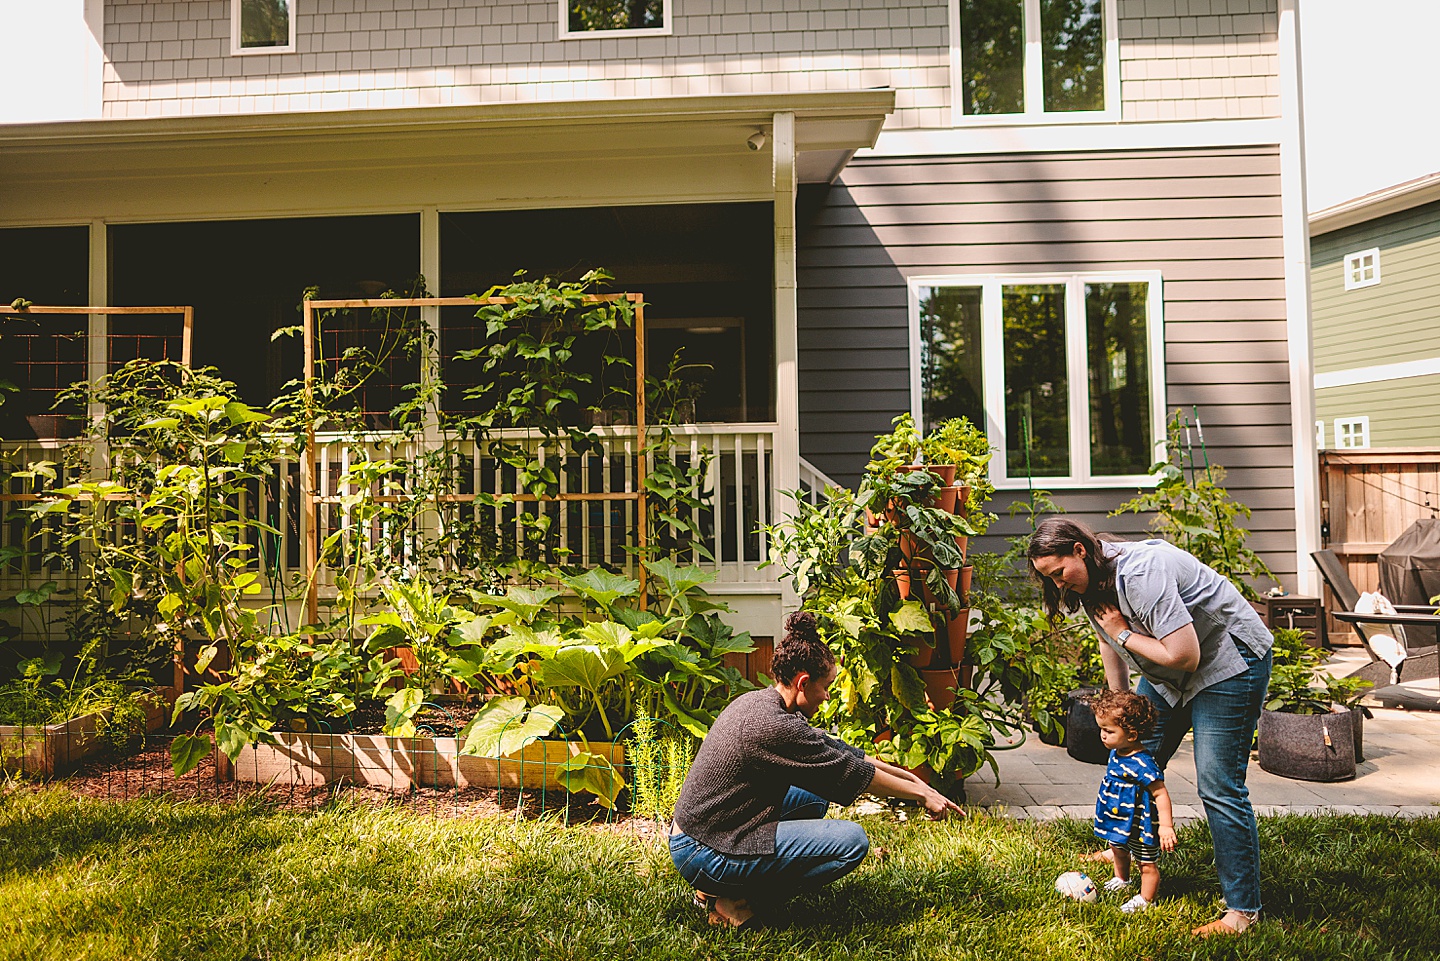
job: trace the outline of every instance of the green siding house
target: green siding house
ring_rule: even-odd
[[[1321,448],[1440,446],[1440,266],[1440,172],[1322,210],[1310,216],[1312,298],[1317,439]]]

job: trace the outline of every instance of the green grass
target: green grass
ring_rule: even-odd
[[[1182,830],[1179,850],[1162,863],[1167,875],[1159,903],[1145,917],[1122,917],[1114,900],[1091,906],[1062,902],[1050,885],[1091,843],[1088,825],[1071,821],[1037,825],[977,815],[957,824],[866,818],[873,854],[850,879],[785,906],[777,929],[748,934],[708,928],[659,843],[621,830],[497,819],[441,819],[409,811],[336,804],[308,814],[256,804],[220,805],[147,799],[118,803],[88,801],[57,787],[0,796],[0,959],[383,959],[846,958],[1066,959],[1326,959],[1433,958],[1440,942],[1440,821],[1345,817],[1286,817],[1261,821],[1267,921],[1238,942],[1199,942],[1187,930],[1218,915],[1218,894],[1205,828]]]

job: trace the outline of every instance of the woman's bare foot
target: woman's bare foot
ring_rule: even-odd
[[[1236,911],[1228,911],[1221,918],[1192,930],[1192,934],[1203,938],[1207,938],[1215,935],[1237,935],[1242,933],[1258,920],[1258,913],[1252,914]]]
[[[1099,851],[1089,853],[1081,856],[1080,860],[1086,862],[1114,862],[1114,853],[1112,849],[1108,847]]]
[[[745,899],[733,899],[721,897],[712,897],[709,901],[709,923],[713,925],[728,925],[732,927],[741,927],[753,918],[754,912],[749,906]]]

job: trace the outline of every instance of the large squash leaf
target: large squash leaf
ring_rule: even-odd
[[[506,757],[520,750],[526,743],[549,735],[565,715],[561,708],[544,704],[529,709],[522,697],[503,697],[490,699],[458,735],[463,742],[462,754],[495,758]]]

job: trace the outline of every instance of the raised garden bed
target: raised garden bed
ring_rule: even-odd
[[[97,752],[105,743],[98,731],[100,718],[108,716],[108,710],[79,716],[68,721],[44,725],[0,725],[0,770],[47,778],[73,767],[85,758]],[[151,700],[144,705],[147,732],[159,731],[165,724],[168,714],[165,692],[161,691],[161,701]]]
[[[247,745],[233,763],[217,752],[217,778],[242,782],[309,785],[346,784],[403,792],[412,788],[539,788],[565,790],[558,779],[560,766],[586,747],[578,741],[534,741],[509,757],[499,759],[459,755],[459,741],[452,737],[394,737],[376,734],[277,733],[277,744]],[[609,759],[618,770],[624,762],[623,744],[590,741],[588,751]]]

